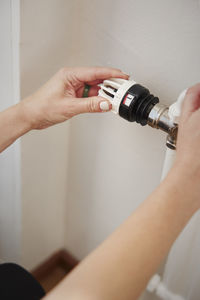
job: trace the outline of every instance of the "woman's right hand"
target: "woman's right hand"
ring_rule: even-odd
[[[179,124],[177,144],[177,154],[176,161],[174,166],[178,173],[181,178],[183,178],[190,188],[192,196],[195,196],[197,208],[200,208],[200,145],[200,82],[194,86],[188,89],[183,103],[181,116]]]

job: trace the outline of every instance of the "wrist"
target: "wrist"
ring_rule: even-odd
[[[180,164],[175,163],[171,170],[169,172],[165,179],[164,178],[163,184],[166,184],[171,190],[173,195],[177,196],[177,201],[180,201],[180,208],[183,207],[183,209],[187,209],[188,213],[194,214],[200,207],[200,202],[199,198],[200,194],[199,179],[192,171]]]
[[[28,114],[27,113],[26,108],[23,101],[21,101],[12,108],[15,109],[15,121],[18,126],[20,133],[20,135],[22,135],[26,133],[32,129],[31,121]]]
[[[29,97],[22,100],[19,104],[19,108],[21,120],[23,120],[24,125],[27,131],[29,131],[35,129],[35,125],[36,119],[34,111],[34,107],[32,107],[32,99],[30,95]]]
[[[0,113],[1,117],[0,118],[0,130],[1,134],[0,143],[0,153],[4,150],[10,145],[18,138],[30,130],[30,125],[26,117],[20,104],[21,103],[15,104],[17,105],[12,106]]]

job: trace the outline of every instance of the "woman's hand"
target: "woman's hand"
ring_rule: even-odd
[[[32,95],[21,101],[20,105],[25,117],[30,124],[31,129],[42,129],[61,122],[65,121],[74,116],[81,113],[98,112],[107,111],[111,109],[111,105],[108,100],[98,96],[98,84],[104,80],[113,77],[128,79],[128,75],[124,74],[121,70],[112,68],[96,67],[89,68],[64,68],[57,72],[48,82]],[[88,98],[82,98],[85,83],[91,86],[89,93]]]
[[[179,127],[177,146],[177,160],[182,162],[183,164],[187,164],[188,167],[194,167],[200,171],[200,114],[200,83],[188,89],[183,104]]]
[[[84,300],[93,299],[116,300],[136,300],[140,295],[146,286],[150,278],[157,270],[160,264],[166,256],[170,248],[175,240],[192,216],[200,206],[199,196],[200,192],[200,109],[200,83],[194,87],[188,90],[183,107],[179,128],[177,152],[177,161],[167,177],[159,186],[110,237],[77,266],[64,280],[43,299],[47,300],[51,300],[55,299],[60,300],[69,299]]]
[[[200,192],[200,183],[199,185],[200,177],[200,83],[188,89],[187,93],[184,100],[179,125],[177,145],[177,156],[175,164],[172,171],[175,170],[178,175],[177,177],[179,181],[183,182],[182,187],[186,185],[189,187],[187,189],[191,194],[193,196],[188,199],[197,209],[200,208],[200,202],[199,198]]]
[[[113,77],[128,79],[129,76],[118,69],[98,67],[91,68],[63,68],[58,72],[43,86],[36,92],[19,103],[11,107],[0,113],[0,153],[4,150],[18,138],[33,129],[42,129],[69,119],[71,117],[81,113],[107,111],[111,109],[111,105],[108,100],[98,96],[98,84],[104,80]],[[89,91],[88,98],[81,98],[82,96],[85,84],[92,86]]]

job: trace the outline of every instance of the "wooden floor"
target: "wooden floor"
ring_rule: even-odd
[[[57,266],[48,274],[42,278],[40,279],[40,283],[46,292],[48,292],[53,288],[66,276],[68,272],[61,266]]]
[[[49,257],[42,263],[33,270],[32,269],[32,274],[41,285],[44,288],[45,292],[49,292],[52,289],[79,263],[79,261],[75,258],[69,252],[64,249],[61,249]]]

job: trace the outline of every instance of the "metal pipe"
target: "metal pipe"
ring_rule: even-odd
[[[169,107],[163,104],[159,103],[157,103],[151,110],[149,114],[147,124],[152,127],[158,129],[159,129],[167,133],[168,133],[167,139],[166,142],[167,147],[174,150],[176,149],[176,144],[178,129],[178,125],[173,123],[170,118],[168,113],[169,111]]]

